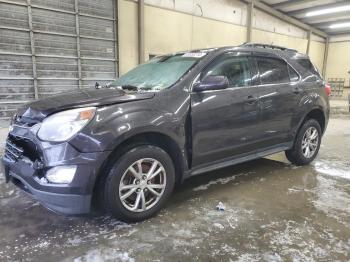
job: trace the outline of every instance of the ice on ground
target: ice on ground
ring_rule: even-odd
[[[350,226],[350,219],[349,221],[350,213],[350,196],[348,192],[343,188],[339,188],[338,183],[333,179],[326,177],[321,176],[317,176],[317,186],[313,190],[314,195],[314,199],[311,201],[316,208],[324,213],[328,216],[333,218],[342,223]]]
[[[317,172],[334,177],[344,178],[345,179],[349,179],[350,181],[350,160],[349,163],[345,163],[341,161],[334,160],[331,162],[322,160],[318,160],[314,165]]]
[[[131,258],[127,252],[119,251],[111,248],[107,248],[105,249],[96,249],[88,251],[87,253],[81,256],[74,258],[73,262],[97,262],[112,261],[129,262],[133,262],[136,260],[133,258]],[[71,261],[71,259],[68,259],[64,261]]]
[[[263,254],[263,260],[269,262],[278,262],[282,261],[282,259],[280,255],[276,253],[272,252],[267,252]]]
[[[229,177],[221,178],[220,178],[213,180],[208,183],[197,187],[192,190],[195,191],[207,190],[210,186],[218,184],[226,184],[234,180],[235,180],[238,175],[237,175]],[[242,175],[244,174],[239,174]]]
[[[219,223],[214,223],[213,226],[217,228],[222,230],[226,228],[221,224]]]

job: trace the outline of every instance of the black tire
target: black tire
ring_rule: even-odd
[[[173,162],[169,155],[162,149],[156,146],[150,145],[139,145],[141,146],[136,146],[127,151],[114,162],[109,170],[103,186],[103,204],[107,212],[119,219],[126,222],[138,222],[149,218],[153,216],[158,212],[159,212],[166,202],[174,189],[175,181],[175,171]],[[165,189],[159,199],[155,204],[155,205],[146,210],[137,212],[128,210],[124,205],[120,197],[119,187],[122,177],[131,165],[141,159],[153,159],[158,161],[163,167],[165,171],[166,181]],[[142,191],[143,196],[144,198],[146,193],[139,189],[136,189]],[[133,193],[137,195],[137,192]],[[148,192],[149,195],[152,192]]]
[[[315,119],[309,119],[304,122],[297,135],[295,138],[293,148],[284,152],[288,160],[292,163],[300,166],[307,165],[313,161],[316,157],[318,153],[320,147],[322,135],[322,133],[320,125]],[[318,138],[317,145],[316,149],[311,157],[306,157],[303,153],[302,144],[304,136],[307,130],[308,130],[312,127],[316,129],[318,133]]]

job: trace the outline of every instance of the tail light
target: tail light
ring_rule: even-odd
[[[325,90],[328,96],[332,95],[331,94],[331,87],[329,83],[326,83],[325,86]]]

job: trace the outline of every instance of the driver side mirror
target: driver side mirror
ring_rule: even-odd
[[[229,87],[229,82],[227,77],[218,75],[217,76],[213,75],[211,75],[204,77],[200,82],[196,82],[193,87],[192,91],[195,92],[200,92],[210,90],[216,90],[225,89]]]

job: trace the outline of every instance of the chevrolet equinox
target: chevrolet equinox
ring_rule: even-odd
[[[329,116],[329,102],[330,86],[326,84],[308,57],[292,49],[269,45],[247,43],[240,46],[197,50],[158,56],[128,72],[115,81],[102,87],[97,84],[96,88],[76,90],[32,102],[19,109],[12,120],[3,158],[6,179],[30,194],[47,208],[62,214],[80,214],[89,213],[92,207],[96,206],[122,220],[132,222],[146,219],[157,213],[165,204],[172,192],[175,184],[195,175],[283,151],[290,162],[297,165],[307,165],[317,156]]]

